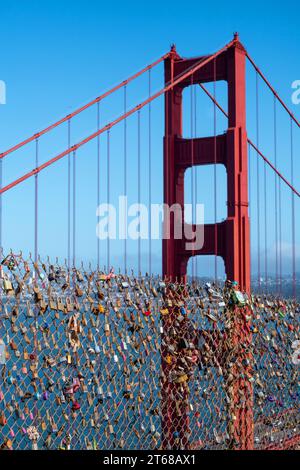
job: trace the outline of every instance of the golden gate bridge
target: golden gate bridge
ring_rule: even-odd
[[[145,446],[167,448],[292,448],[299,444],[299,379],[297,367],[299,340],[299,307],[297,303],[296,206],[300,194],[295,181],[294,140],[300,123],[281,98],[235,34],[233,40],[213,54],[190,59],[182,58],[173,45],[169,52],[110,90],[56,122],[0,154],[1,176],[1,247],[5,227],[2,210],[6,195],[33,179],[34,197],[33,255],[26,261],[22,254],[2,253],[1,335],[3,374],[0,384],[2,409],[0,433],[3,447],[27,448],[29,439],[34,447],[93,448],[140,448],[143,436],[147,436]],[[129,276],[128,241],[125,236],[123,247],[124,268],[118,275],[112,268],[112,248],[109,236],[104,247],[98,237],[95,246],[96,270],[80,268],[77,258],[78,155],[91,141],[96,143],[97,169],[95,178],[97,206],[101,203],[103,155],[100,150],[100,139],[105,137],[106,157],[106,202],[112,202],[112,175],[113,129],[123,127],[123,186],[119,193],[128,194],[129,148],[133,144],[137,150],[137,201],[141,204],[142,176],[148,175],[148,203],[150,207],[156,186],[153,182],[152,105],[164,98],[164,205],[176,208],[170,219],[169,236],[162,239],[162,277],[154,276],[152,262],[153,251],[150,223],[147,272],[142,273],[141,239],[137,241],[137,276]],[[40,258],[40,178],[63,159],[67,159],[67,177],[55,183],[67,186],[67,249],[65,265]],[[185,172],[191,170],[191,200],[195,206],[198,182],[194,168],[210,164],[214,169],[212,192],[214,223],[204,225],[204,242],[202,248],[186,248],[187,239],[175,237],[176,225],[194,234],[197,228],[194,218],[188,228],[185,216]],[[195,94],[191,92],[191,137],[183,137],[183,95],[185,89],[198,87],[213,104],[213,136],[196,137],[197,112]],[[256,158],[256,204],[256,226],[258,295],[251,297],[251,237],[249,213],[249,155]],[[223,258],[227,280],[236,282],[221,288],[217,282],[197,287],[195,261],[204,254],[214,256],[215,281],[219,280],[217,257]],[[35,167],[3,186],[3,160],[34,144]],[[276,297],[268,297],[267,284],[260,286],[262,274],[268,280],[270,270],[267,216],[272,208],[267,205],[272,176],[274,195],[274,213]],[[283,259],[283,191],[289,195],[290,205],[284,207],[289,219],[292,298],[284,301],[282,295]],[[259,91],[261,81],[271,93],[274,148],[267,153],[260,148],[260,122],[267,119],[265,109],[260,113]],[[278,166],[278,108],[286,113],[289,124],[289,175]],[[248,136],[246,124],[246,63],[252,67],[255,75],[255,114],[256,137]],[[70,143],[73,120],[91,108],[96,110],[96,130],[75,143]],[[57,129],[65,129],[67,147],[47,160],[41,162],[41,142],[46,135],[51,136]],[[100,103],[121,90],[123,94],[124,111],[117,117],[100,127]],[[217,165],[225,166],[227,182],[227,218],[219,223],[217,219]],[[143,76],[148,76],[148,98],[128,108],[128,86]],[[164,86],[152,93],[151,72],[164,63]],[[218,102],[216,88],[219,81],[227,82],[227,107]],[[217,112],[228,120],[228,129],[222,134],[217,133]],[[128,121],[136,115],[135,143],[129,143]],[[141,141],[147,131],[147,169],[144,163]],[[192,282],[187,282],[187,265],[192,259]],[[148,111],[147,130],[143,129],[141,115]],[[101,266],[101,252],[106,255],[106,267]],[[49,415],[49,401],[58,407]],[[278,393],[270,393],[274,385]],[[263,211],[265,223],[262,229]]]

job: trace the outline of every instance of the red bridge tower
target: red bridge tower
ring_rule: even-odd
[[[250,291],[250,241],[248,207],[248,166],[245,99],[245,67],[246,51],[235,34],[235,41],[228,49],[196,72],[190,77],[173,87],[165,96],[165,129],[164,152],[164,202],[170,207],[178,203],[184,213],[184,174],[186,169],[195,165],[223,164],[227,171],[228,215],[224,222],[204,226],[204,245],[202,249],[194,251],[186,249],[186,243],[191,241],[184,239],[176,239],[174,235],[174,215],[171,216],[170,231],[170,238],[163,241],[163,274],[168,278],[175,280],[186,279],[187,265],[189,258],[196,255],[217,255],[223,258],[228,279],[238,281],[242,290]],[[228,104],[229,126],[227,132],[223,135],[193,139],[193,152],[190,139],[182,138],[182,94],[185,87],[202,83],[215,81],[224,80],[228,83]],[[168,84],[207,56],[183,60],[172,47],[171,56],[165,60],[165,82]],[[183,215],[180,223],[185,224]]]

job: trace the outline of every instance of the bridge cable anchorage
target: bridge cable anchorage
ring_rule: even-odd
[[[254,150],[256,152],[260,155],[260,156],[267,164],[282,180],[292,191],[292,192],[300,198],[300,192],[296,190],[294,186],[283,176],[280,172],[270,161],[258,148],[250,138],[247,139],[248,142]],[[228,118],[228,114],[220,104],[216,102],[216,105],[223,114]],[[202,89],[212,100],[214,99],[210,92],[201,84],[199,84]]]
[[[130,77],[96,98],[63,118],[57,121],[51,125],[28,138],[23,141],[0,154],[0,160],[24,146],[33,141],[37,138],[51,131],[62,124],[68,121],[72,118],[76,116],[97,103],[101,101],[116,91],[120,89],[142,75],[149,70],[160,64],[162,62],[170,55],[170,51],[158,59],[151,64],[145,67],[141,70]]]
[[[103,133],[104,133],[111,129],[125,119],[137,112],[162,95],[168,92],[174,86],[189,78],[192,74],[199,70],[220,55],[232,45],[234,41],[232,41],[215,53],[205,59],[203,59],[198,62],[187,71],[178,76],[175,80],[138,105],[105,126],[98,131],[98,130],[70,148],[66,150],[39,166],[39,168],[31,171],[2,188],[1,187],[0,194],[1,194],[16,186],[34,175],[35,171],[40,172],[58,161],[69,154],[71,152],[77,150]]]

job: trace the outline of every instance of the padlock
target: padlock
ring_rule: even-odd
[[[7,423],[7,419],[5,417],[3,413],[1,413],[0,416],[0,426],[4,427]]]
[[[80,286],[76,285],[75,288],[75,293],[77,297],[83,297],[84,293],[84,292],[81,288]]]
[[[49,282],[52,282],[56,280],[56,277],[54,272],[52,271],[48,274],[48,278]]]
[[[105,313],[105,309],[103,305],[99,303],[98,306],[98,312],[102,314]]]
[[[3,284],[4,290],[8,293],[13,291],[13,287],[11,282],[10,280],[5,278],[3,282]]]
[[[43,298],[38,302],[40,310],[41,313],[45,313],[45,310],[46,312],[48,306]]]
[[[58,309],[57,304],[57,303],[51,296],[49,299],[49,306],[51,310],[56,311]]]
[[[66,311],[65,310],[65,306],[63,302],[62,301],[61,297],[58,297],[57,302],[57,309],[62,312]]]
[[[68,296],[66,299],[66,309],[67,313],[73,312],[74,310],[74,304],[72,303],[70,298]]]
[[[0,447],[0,449],[14,450],[13,449],[13,443],[11,439],[7,438],[6,438],[4,442]]]

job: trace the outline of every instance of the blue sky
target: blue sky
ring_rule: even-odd
[[[7,104],[0,107],[0,150],[4,150],[63,116],[113,86],[166,52],[172,43],[176,43],[178,52],[184,56],[196,56],[215,51],[231,39],[234,31],[239,31],[241,40],[298,118],[300,114],[300,105],[296,106],[291,103],[291,83],[300,77],[299,48],[300,39],[299,16],[294,2],[253,2],[243,5],[239,2],[189,2],[186,6],[181,2],[118,2],[47,0],[42,1],[27,0],[6,2],[0,0],[0,29],[1,49],[0,80],[5,81],[7,88]],[[42,255],[66,257],[66,162],[61,162],[46,175],[40,176],[40,250]],[[78,155],[77,251],[79,259],[95,261],[96,253],[96,181],[95,176],[96,146],[92,143]],[[33,249],[33,181],[29,181],[3,197],[3,215],[4,247],[24,250]],[[153,106],[153,130],[154,202],[161,202],[162,192],[161,172],[163,123],[163,107],[161,101]],[[34,167],[35,155],[32,146],[8,157],[3,166],[4,184]],[[112,131],[111,165],[112,169],[112,200],[122,191],[122,128]],[[261,132],[261,145],[268,156],[273,159],[271,99],[262,86],[260,108]],[[279,111],[278,166],[289,176],[289,123]],[[128,123],[130,164],[128,178],[132,201],[136,193],[136,117]],[[202,169],[203,173],[197,170],[199,185],[199,202],[205,203],[208,222],[212,213],[212,170]],[[290,222],[289,193],[283,191],[283,229],[284,269],[288,272],[290,268]],[[41,142],[40,162],[65,149],[67,140],[65,129]],[[94,131],[96,124],[94,108],[81,120],[75,121],[72,130],[72,142],[76,141]],[[199,136],[212,131],[212,107],[199,93]],[[249,70],[248,89],[248,133],[255,140],[254,76]],[[268,244],[271,267],[274,256],[274,241],[272,237],[274,222],[271,206],[274,201],[271,175],[268,174],[268,221],[270,240]],[[103,105],[102,124],[122,112],[123,98],[121,93]],[[128,87],[128,100],[131,105],[147,97],[147,80],[139,80],[134,87]],[[225,172],[218,168],[218,211],[220,219],[225,215]],[[257,247],[256,225],[257,209],[252,202],[252,229],[253,269],[256,269]],[[101,177],[101,199],[105,200],[106,186],[105,135],[101,141],[103,160],[103,173]],[[299,129],[295,131],[295,171],[299,182],[300,166],[296,151],[300,146]],[[115,266],[121,264],[122,245],[116,241],[112,246]],[[153,72],[153,89],[159,89],[162,83],[162,67]],[[159,270],[160,242],[153,242],[154,266]],[[129,243],[130,262],[136,269],[136,243]],[[147,131],[143,130],[142,159],[147,160]],[[146,169],[142,186],[142,199],[147,201]],[[211,260],[204,260],[201,270],[207,272],[212,269]],[[218,116],[218,131],[222,132],[227,126]],[[141,114],[143,129],[147,126],[147,110]],[[142,242],[143,254],[147,255],[148,243]],[[256,171],[256,161],[253,155],[251,173]],[[101,248],[103,264],[106,250],[105,243]],[[252,182],[252,197],[256,192],[256,185]],[[218,96],[223,99],[222,84]],[[297,241],[299,246],[299,223],[297,229]],[[146,260],[142,269],[147,269]]]

